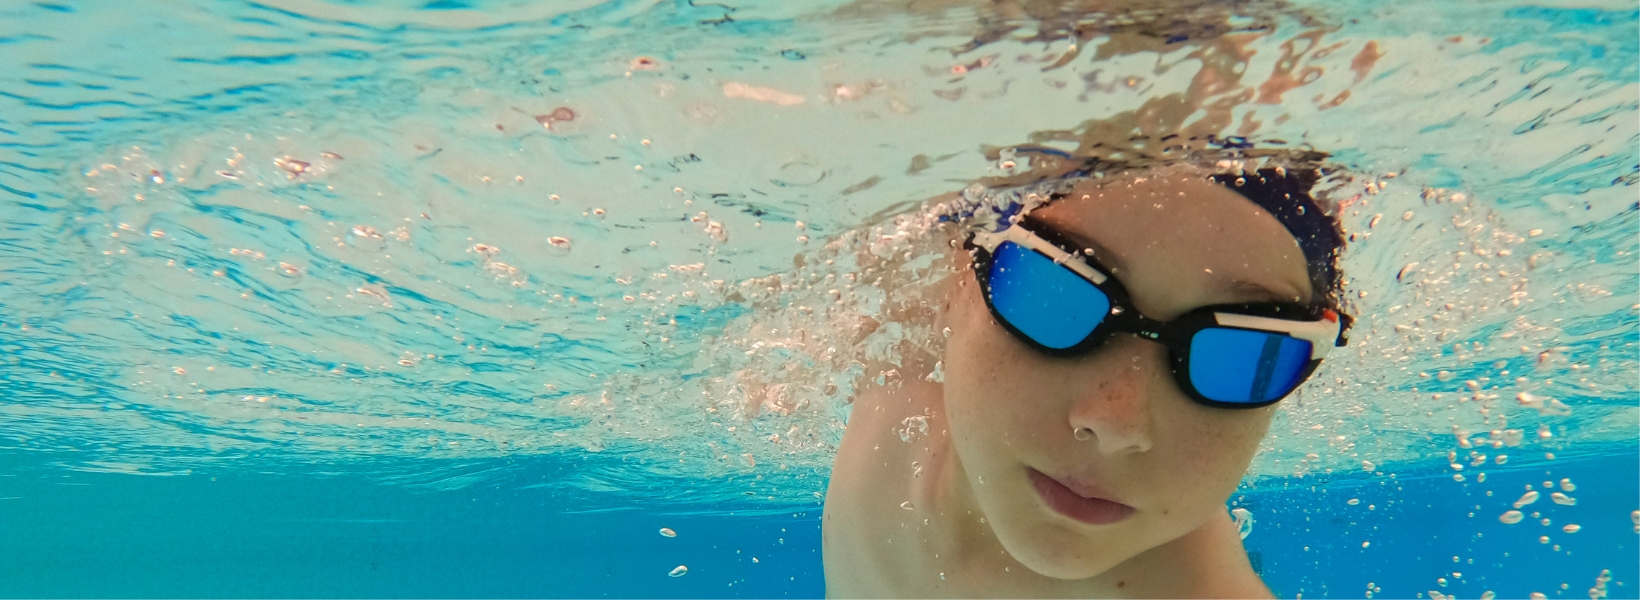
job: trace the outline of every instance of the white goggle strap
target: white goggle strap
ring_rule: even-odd
[[[1281,333],[1311,342],[1312,346],[1311,360],[1324,358],[1335,344],[1341,329],[1341,324],[1336,314],[1329,310],[1324,313],[1322,321],[1296,321],[1230,313],[1214,313],[1216,322],[1222,326]]]
[[[1023,228],[1015,226],[998,233],[978,232],[974,235],[974,244],[994,253],[997,247],[1004,241],[1010,241],[1040,253],[1096,284],[1103,284],[1109,279],[1106,275],[1086,263],[1077,255],[1069,253]]]

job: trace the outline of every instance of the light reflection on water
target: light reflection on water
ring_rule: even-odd
[[[89,450],[76,469],[164,474],[245,457],[283,469],[363,469],[389,481],[453,488],[510,476],[502,467],[463,471],[447,461],[548,455],[593,466],[549,485],[589,491],[644,492],[680,502],[734,500],[770,506],[817,505],[853,380],[870,374],[848,352],[883,353],[907,331],[863,325],[890,301],[858,272],[858,255],[936,251],[893,236],[896,215],[1004,168],[980,151],[1138,107],[1145,99],[1200,86],[1194,40],[1149,51],[1095,51],[1102,37],[1062,67],[1070,41],[1009,36],[954,54],[988,17],[966,10],[870,14],[835,3],[736,8],[631,2],[487,5],[482,12],[295,2],[200,3],[185,11],[127,12],[112,6],[7,8],[0,76],[0,347],[6,348],[0,448]],[[1361,318],[1351,344],[1281,415],[1248,485],[1273,488],[1306,477],[1445,468],[1489,453],[1497,470],[1579,455],[1632,451],[1635,413],[1636,89],[1633,7],[1569,10],[1465,4],[1385,8],[1330,3],[1308,22],[1277,12],[1247,22],[1247,74],[1258,99],[1230,116],[1237,126],[1330,151],[1360,175],[1343,197],[1350,301]]]

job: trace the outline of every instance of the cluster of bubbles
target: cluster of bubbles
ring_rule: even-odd
[[[1353,247],[1346,253],[1346,273],[1393,273],[1382,278],[1358,274],[1349,285],[1351,303],[1366,310],[1351,336],[1352,352],[1331,360],[1321,375],[1324,383],[1300,393],[1294,420],[1314,433],[1294,427],[1279,446],[1275,460],[1291,461],[1293,475],[1340,468],[1339,460],[1321,461],[1321,453],[1359,457],[1364,471],[1376,471],[1374,462],[1413,459],[1404,449],[1419,447],[1388,429],[1377,436],[1342,435],[1343,420],[1324,421],[1335,403],[1343,401],[1353,415],[1400,413],[1421,423],[1444,419],[1456,447],[1515,448],[1532,441],[1551,451],[1560,447],[1551,430],[1575,424],[1573,397],[1605,416],[1622,408],[1599,401],[1616,400],[1627,386],[1611,354],[1633,343],[1618,336],[1590,335],[1581,344],[1572,341],[1563,329],[1568,301],[1622,311],[1609,289],[1596,283],[1574,283],[1558,290],[1538,281],[1559,281],[1574,258],[1546,241],[1544,229],[1517,226],[1493,206],[1459,190],[1395,185],[1397,172],[1363,184],[1360,192],[1339,203]],[[1293,438],[1315,437],[1327,443],[1325,450],[1314,447],[1294,459],[1300,449]],[[1379,264],[1351,263],[1349,251],[1364,253]],[[1401,251],[1395,256],[1375,256],[1373,250],[1387,244]],[[1385,394],[1411,400],[1408,406],[1384,404]],[[1584,429],[1580,434],[1598,439],[1614,432]],[[1376,437],[1384,443],[1360,449],[1356,443]]]

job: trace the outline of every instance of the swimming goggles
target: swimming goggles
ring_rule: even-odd
[[[1073,249],[1050,230],[1034,232],[1016,225],[997,233],[975,232],[967,241],[984,298],[993,315],[1004,328],[1031,347],[1051,356],[1068,357],[1090,352],[1116,333],[1127,333],[1162,344],[1169,350],[1174,378],[1184,394],[1200,404],[1222,408],[1255,408],[1270,405],[1286,396],[1311,375],[1332,346],[1345,346],[1343,332],[1349,319],[1330,309],[1293,303],[1224,304],[1197,308],[1167,323],[1151,319],[1134,308],[1123,286],[1091,257]]]

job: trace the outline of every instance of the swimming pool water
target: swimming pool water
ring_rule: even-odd
[[[818,509],[853,380],[867,374],[805,348],[854,340],[859,333],[812,309],[838,298],[841,314],[874,314],[885,298],[865,285],[829,294],[848,274],[848,248],[900,248],[871,236],[926,200],[1003,169],[981,147],[1025,143],[1196,85],[1193,53],[1222,33],[1211,19],[1178,23],[1161,50],[1125,50],[1097,35],[1067,64],[1068,29],[1044,3],[1014,15],[929,4],[270,0],[261,2],[16,2],[0,8],[0,596],[814,596],[822,593]],[[1637,597],[1637,296],[1637,12],[1631,4],[1403,3],[1250,4],[1226,23],[1247,37],[1250,103],[1229,124],[1326,148],[1360,175],[1340,216],[1353,241],[1343,266],[1360,323],[1349,347],[1285,408],[1233,504],[1256,519],[1247,543],[1266,580],[1282,596],[1584,596],[1606,568],[1610,597]],[[1516,525],[1498,521],[1529,484],[1542,492]],[[1550,502],[1563,477],[1576,482],[1574,507]],[[880,349],[900,333],[885,327],[860,343]],[[1116,29],[1122,16],[1077,16]]]
[[[818,510],[777,513],[708,505],[658,508],[640,498],[565,498],[524,489],[512,481],[445,491],[391,484],[355,475],[251,472],[230,468],[183,477],[141,477],[104,473],[64,473],[36,457],[9,456],[5,526],[7,558],[0,566],[7,596],[364,597],[812,597],[823,594]],[[1635,540],[1624,510],[1639,491],[1634,484],[1600,485],[1579,494],[1576,507],[1539,506],[1556,520],[1552,527],[1498,523],[1498,499],[1472,487],[1455,494],[1448,477],[1429,472],[1404,475],[1391,482],[1343,479],[1238,494],[1234,504],[1251,510],[1256,521],[1245,543],[1268,584],[1282,597],[1358,597],[1375,588],[1379,597],[1414,597],[1429,590],[1472,598],[1485,591],[1538,590],[1552,597],[1584,598],[1602,569],[1611,569],[1610,598],[1630,597],[1635,579]],[[1494,472],[1494,489],[1517,490],[1544,480],[1606,481],[1631,466],[1634,457],[1619,455],[1568,461],[1553,468]],[[576,467],[538,459],[516,476],[520,481]],[[1529,538],[1543,533],[1567,549],[1560,552]],[[1573,521],[1587,528],[1572,536],[1558,531]],[[460,466],[464,471],[513,466],[475,463]],[[674,579],[666,574],[681,563],[689,574]],[[662,526],[676,531],[674,539],[659,535]],[[1531,537],[1510,528],[1529,526]]]

